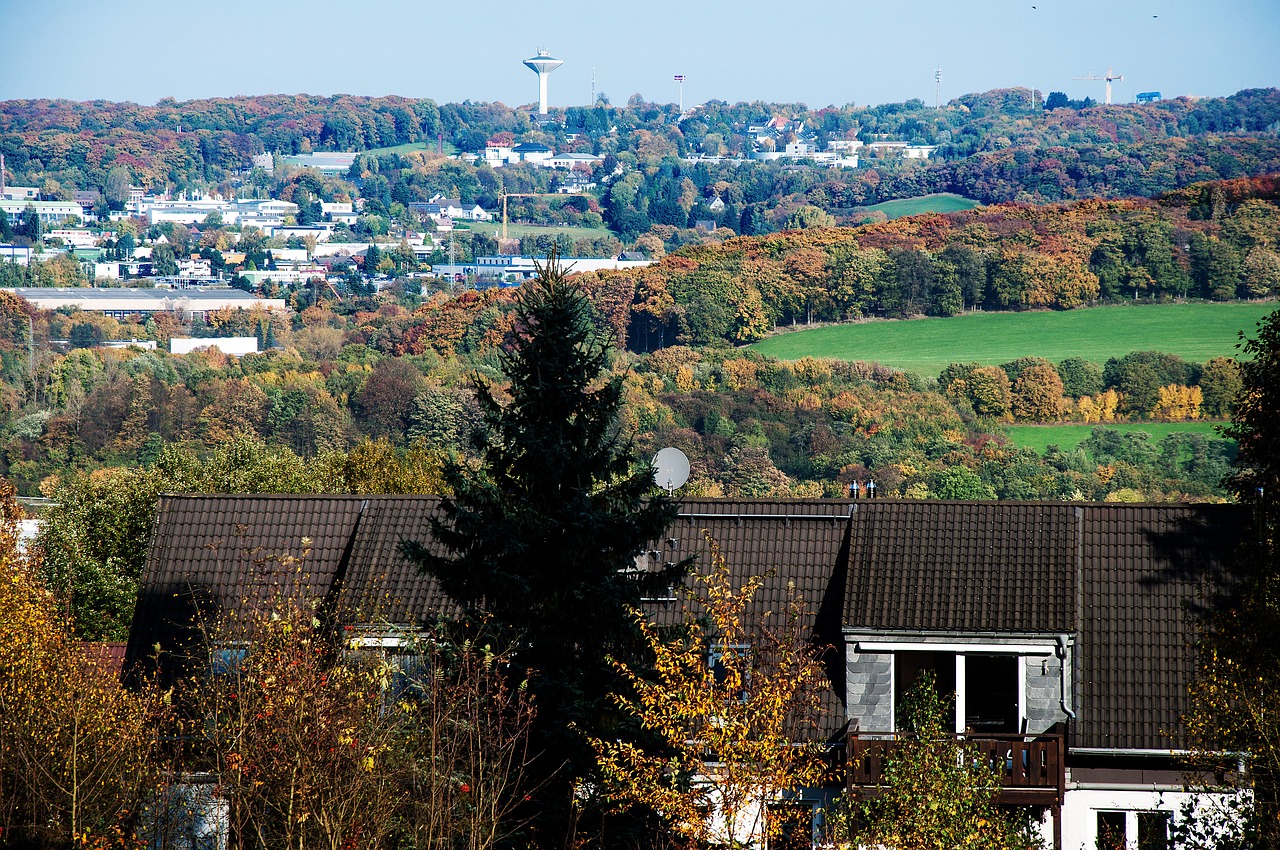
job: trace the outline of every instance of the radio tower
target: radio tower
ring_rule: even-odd
[[[935,109],[940,108],[940,86],[942,78],[942,70],[940,66],[935,69]]]
[[[526,60],[522,63],[539,75],[539,115],[548,115],[548,90],[547,79],[550,73],[562,65],[562,61],[551,57],[547,51],[539,49],[535,57]]]

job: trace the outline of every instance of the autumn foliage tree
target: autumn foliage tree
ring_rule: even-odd
[[[39,579],[38,571],[17,545],[17,520],[22,516],[11,485],[0,480],[0,838],[8,845],[99,847],[120,846],[137,833],[161,776],[158,729],[167,710],[161,693],[146,685],[132,692],[123,688],[99,650],[74,640],[68,620]]]
[[[1057,370],[1050,364],[1037,364],[1024,370],[1018,375],[1011,388],[1011,405],[1014,418],[1021,421],[1050,422],[1059,419],[1063,410],[1063,384]]]
[[[909,690],[898,713],[898,728],[903,730],[885,756],[881,790],[874,796],[845,802],[830,818],[836,842],[866,847],[890,847],[899,850],[935,850],[939,848],[962,848],[966,850],[1029,850],[1039,846],[1018,813],[996,807],[1001,778],[982,755],[975,756],[952,732],[950,699],[939,694],[932,673],[925,673]]]
[[[653,624],[641,609],[632,613],[655,660],[652,672],[616,659],[613,666],[625,677],[630,693],[614,695],[618,706],[661,744],[648,750],[631,742],[593,738],[605,798],[618,807],[645,806],[659,813],[679,835],[697,842],[740,848],[777,835],[780,824],[768,817],[767,806],[789,792],[820,785],[826,777],[825,745],[815,734],[821,687],[826,683],[819,649],[808,639],[806,603],[793,590],[780,610],[761,614],[756,600],[765,580],[758,575],[737,583],[718,546],[711,540],[709,572],[693,576],[693,585],[682,589],[681,622],[669,629]]]

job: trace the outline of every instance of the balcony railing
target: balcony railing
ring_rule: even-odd
[[[1014,805],[1061,805],[1065,788],[1064,744],[1062,735],[1024,736],[969,735],[958,737],[964,749],[965,757],[986,765],[1000,779],[1001,791],[996,802]],[[893,735],[855,735],[849,736],[847,751],[847,780],[850,792],[873,793],[881,786],[886,759],[890,757],[899,744]]]

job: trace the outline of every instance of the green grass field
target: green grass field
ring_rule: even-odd
[[[1096,425],[1074,424],[1056,424],[1052,425],[1024,425],[1008,426],[1006,430],[1011,440],[1015,445],[1034,449],[1042,454],[1049,445],[1056,445],[1065,452],[1073,449],[1090,436]],[[1103,426],[1122,432],[1147,432],[1153,441],[1157,441],[1172,433],[1199,433],[1208,436],[1219,436],[1215,429],[1220,423],[1200,421],[1169,423],[1110,423]]]
[[[521,224],[508,224],[508,236],[513,239],[528,235],[533,236],[546,235],[555,236],[563,233],[574,239],[607,237],[613,234],[606,227],[592,228],[565,226],[544,226]],[[499,220],[495,222],[482,223],[474,222],[468,224],[470,230],[474,232],[480,232],[492,235],[500,235],[502,229],[499,210]]]
[[[913,198],[888,201],[861,208],[861,210],[882,212],[890,219],[931,212],[948,213],[972,209],[981,205],[978,202],[953,193],[938,193]]]
[[[949,363],[974,361],[995,366],[1022,356],[1037,355],[1055,362],[1074,355],[1099,363],[1133,351],[1158,350],[1201,362],[1215,356],[1234,356],[1239,331],[1252,332],[1258,320],[1278,308],[1275,302],[1243,303],[1197,303],[1105,306],[1064,311],[1043,311],[1019,313],[976,313],[953,317],[835,325],[794,332],[782,332],[754,344],[761,353],[784,360],[807,356],[872,361],[934,377]]]
[[[392,146],[370,149],[360,152],[364,154],[374,155],[395,154],[403,154],[416,151],[436,151],[438,147],[436,142],[421,141]],[[445,141],[444,146],[444,154],[449,155],[457,153],[457,149],[452,143]]]

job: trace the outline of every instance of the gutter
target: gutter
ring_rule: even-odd
[[[1160,749],[1116,748],[1083,748],[1071,747],[1067,752],[1077,755],[1105,756],[1142,757],[1158,757],[1169,758],[1186,757],[1194,754],[1192,750]]]
[[[1067,648],[1069,635],[1059,633],[1056,637],[1057,645],[1057,654],[1061,662],[1060,666],[1061,678],[1061,697],[1060,704],[1063,711],[1071,721],[1075,721],[1077,716],[1070,706],[1067,689],[1067,661],[1068,657]]]

